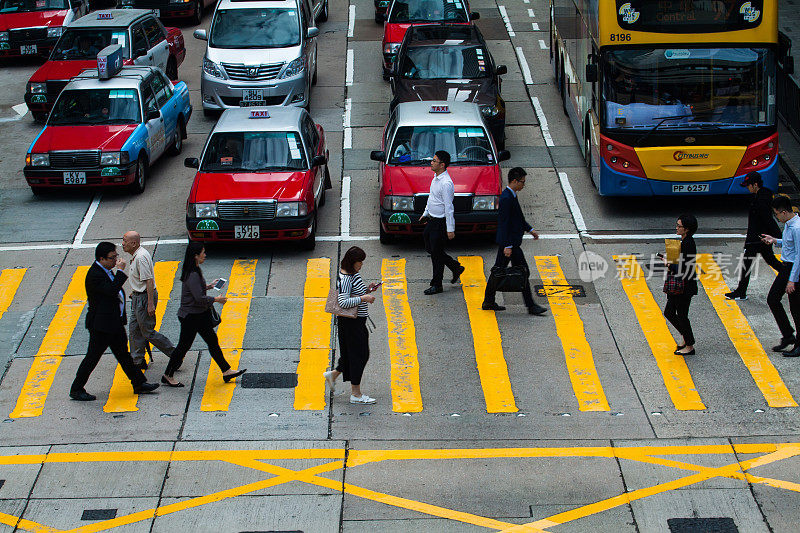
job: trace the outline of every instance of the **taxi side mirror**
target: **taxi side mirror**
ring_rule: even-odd
[[[194,38],[201,40],[207,41],[208,39],[207,35],[207,31],[204,29],[195,29],[193,33]]]
[[[319,28],[317,27],[309,27],[307,31],[307,38],[311,39],[317,37],[319,34]]]
[[[370,159],[374,161],[383,162],[385,162],[386,156],[384,151],[371,151],[370,155]]]
[[[161,118],[161,112],[158,110],[151,110],[153,109],[147,111],[146,118],[146,122],[157,119]]]
[[[199,162],[198,158],[190,157],[184,159],[184,166],[187,168],[193,168],[198,169],[199,167]]]
[[[476,20],[480,19],[480,14],[477,12],[471,12],[469,17],[471,21],[472,20]]]
[[[496,75],[502,75],[507,74],[508,70],[506,65],[498,65],[495,71]]]
[[[507,150],[502,150],[498,152],[497,156],[498,162],[509,160],[511,156],[510,152]]]
[[[321,155],[316,155],[312,160],[312,167],[315,167],[323,165],[327,163],[327,158],[325,155],[319,154]]]

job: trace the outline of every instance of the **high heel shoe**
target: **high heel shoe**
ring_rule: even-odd
[[[687,352],[680,352],[679,350],[675,350],[673,354],[685,356],[691,355],[695,355],[695,350],[694,348]]]
[[[172,383],[163,376],[161,378],[161,383],[162,383],[170,387],[178,388],[183,387],[185,385],[181,382]]]
[[[223,379],[227,384],[231,380],[239,376],[240,376],[246,372],[246,369],[242,369],[228,375],[223,375]]]

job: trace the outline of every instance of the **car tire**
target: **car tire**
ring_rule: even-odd
[[[190,22],[194,25],[198,25],[202,22],[203,10],[203,6],[202,4],[203,0],[196,0],[195,9]]]
[[[326,190],[323,186],[318,203],[318,206],[321,207],[325,205],[326,201]]]
[[[315,210],[315,214],[312,220],[312,228],[311,232],[308,237],[301,241],[301,245],[302,249],[307,250],[314,250],[316,245],[317,216]]]
[[[328,19],[329,14],[328,13],[328,4],[329,4],[328,0],[326,0],[324,4],[323,9],[317,19],[318,22],[326,22]]]
[[[178,70],[177,63],[174,57],[170,57],[167,64],[165,73],[170,80],[174,82],[178,80]]]
[[[591,149],[591,141],[588,135],[585,138],[585,160],[591,183],[593,188],[597,189],[597,185],[592,174],[593,161],[593,157]]]
[[[146,156],[140,155],[137,161],[136,172],[134,180],[130,187],[131,191],[135,194],[141,194],[145,190],[148,172],[148,166]]]
[[[388,233],[384,229],[383,224],[379,222],[379,240],[381,244],[388,245],[394,244],[396,240],[396,236]]]
[[[182,117],[179,117],[176,126],[176,136],[175,141],[169,148],[169,155],[176,156],[180,154],[182,150],[183,145],[183,141],[186,137],[186,133],[185,128]]]

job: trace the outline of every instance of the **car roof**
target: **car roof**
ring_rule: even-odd
[[[298,0],[220,0],[216,9],[236,9],[259,8],[298,8]]]
[[[107,10],[94,11],[80,18],[69,24],[68,28],[92,28],[101,27],[105,28],[112,27],[127,27],[146,15],[153,13],[152,10],[140,9],[111,9]],[[98,19],[98,13],[111,13],[113,19]]]
[[[91,69],[84,71],[69,82],[65,89],[93,89],[97,88],[110,89],[128,88],[129,89],[138,89],[141,81],[155,71],[157,67],[143,66],[123,66],[120,72],[108,80],[102,80],[98,79],[98,73],[97,69]]]
[[[301,120],[306,112],[303,108],[284,106],[264,106],[251,108],[229,108],[224,111],[213,129],[212,133],[227,132],[272,131],[290,131],[294,132],[301,131]],[[260,111],[267,110],[270,118],[249,119],[251,110],[256,110]]]
[[[417,25],[410,27],[405,37],[409,46],[428,45],[438,45],[449,44],[468,45],[485,44],[479,29],[475,25],[453,24],[432,24],[430,25]]]
[[[421,101],[417,102],[406,102],[398,104],[395,109],[398,126],[481,126],[485,125],[478,105],[470,102],[436,101]],[[444,113],[430,112],[433,106],[446,106],[450,112]]]

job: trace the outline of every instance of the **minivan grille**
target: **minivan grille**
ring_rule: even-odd
[[[275,217],[277,205],[275,200],[270,201],[222,201],[218,203],[217,210],[218,214],[221,219],[236,219],[240,220],[251,219],[269,220]]]
[[[265,65],[255,65],[249,66],[241,64],[237,64],[221,63],[230,78],[234,80],[245,81],[260,81],[273,79],[277,77],[285,63],[280,63]]]

